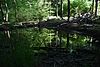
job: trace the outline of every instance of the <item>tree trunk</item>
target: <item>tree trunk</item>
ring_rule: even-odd
[[[95,16],[97,16],[97,12],[98,4],[98,0],[95,0]]]
[[[68,0],[68,22],[70,18],[70,0]]]

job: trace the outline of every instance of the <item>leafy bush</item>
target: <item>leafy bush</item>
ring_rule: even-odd
[[[49,3],[48,5],[44,5],[44,1],[43,0],[39,1],[41,0],[31,0],[33,1],[29,0],[31,1],[27,0],[29,1],[25,0],[16,0],[16,3],[10,4],[13,6],[8,6],[12,8],[9,8],[9,20],[10,22],[14,22],[14,20],[21,21],[19,22],[24,21],[28,21],[32,20],[30,21],[35,20],[42,20],[44,18],[48,17],[49,13],[49,8],[50,10]],[[16,10],[16,14],[15,13]],[[16,15],[16,17],[14,16]]]
[[[7,34],[3,33],[5,32],[0,33],[0,66],[7,67],[7,66],[14,67],[22,67],[20,66],[25,67],[34,67],[32,66],[39,64],[37,63],[38,61],[38,56],[35,54],[39,52],[40,51],[36,51],[35,52],[34,47],[41,47],[39,46],[45,47],[50,41],[49,30],[45,29],[39,31],[38,29],[24,29],[26,30],[21,30],[11,31],[11,38],[9,38],[8,39]]]
[[[82,0],[71,0],[70,11],[72,16],[77,13],[82,13],[90,11],[89,10],[88,3],[87,5],[86,1]],[[67,16],[67,12],[68,10],[67,5],[68,7],[67,2],[68,1],[64,0],[63,9],[64,16]]]

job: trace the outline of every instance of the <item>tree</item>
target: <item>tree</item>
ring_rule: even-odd
[[[76,13],[84,13],[89,11],[89,6],[88,8],[87,4],[85,0],[71,0],[71,5],[70,3],[71,7],[70,5],[70,11],[72,16]],[[64,16],[67,16],[67,8],[68,10],[67,6],[68,8],[67,4],[67,0],[64,0],[63,5],[63,10]]]

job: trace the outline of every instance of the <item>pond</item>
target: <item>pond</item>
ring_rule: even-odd
[[[66,35],[68,34],[62,31],[56,31],[52,29],[48,29],[44,28],[41,29],[37,28],[31,28],[29,29],[18,29],[11,31],[10,32],[10,38],[6,35],[8,34],[4,32],[0,32],[0,61],[1,65],[6,66],[15,67],[19,66],[30,67],[34,66],[35,67],[60,67],[65,66],[72,67],[71,63],[73,63],[73,65],[79,65],[76,67],[79,67],[81,65],[84,67],[90,66],[95,62],[92,62],[91,59],[94,61],[95,51],[94,53],[95,48],[92,43],[92,37],[87,36],[85,35],[81,35],[74,33],[69,34],[69,36]],[[81,60],[79,61],[80,65],[77,62],[76,64],[76,60]],[[90,60],[88,61],[86,59],[86,58],[86,57]],[[83,57],[84,61],[82,62],[81,63]],[[44,63],[47,61],[48,61],[48,63]],[[89,61],[90,63],[92,63],[88,65]],[[51,61],[50,59],[52,59],[52,63]],[[75,61],[71,61],[74,60],[75,58]],[[85,61],[87,61],[87,62],[86,64]],[[66,60],[61,60],[64,59]],[[60,62],[55,62],[58,61]],[[49,62],[50,60],[50,64]],[[70,40],[67,40],[68,39]]]

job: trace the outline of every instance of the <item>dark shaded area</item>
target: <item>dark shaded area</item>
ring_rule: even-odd
[[[61,18],[62,20],[57,19],[49,19],[46,21],[40,21],[41,17],[40,18],[36,25],[34,22],[28,23],[30,22],[23,22],[15,24],[9,24],[9,22],[4,19],[8,16],[3,16],[1,4],[2,6],[3,4],[0,3],[1,13],[2,17],[1,21],[3,22],[0,25],[0,66],[3,67],[100,67],[100,63],[99,65],[100,59],[100,27],[99,23],[100,21],[100,17],[97,16],[97,14],[98,0],[95,0],[95,17],[92,12],[88,13],[82,13],[76,17],[73,17],[73,19],[70,19],[70,0],[68,0],[68,20],[63,20],[62,2],[62,0],[61,1]],[[77,46],[73,47],[74,44],[72,43],[71,45],[70,40],[72,36],[73,39],[71,40],[78,39],[79,35],[86,37],[90,37],[91,40],[87,41],[87,43],[85,43],[89,45],[82,46],[78,46],[79,44]],[[46,37],[45,35],[44,40],[41,41],[40,39],[41,35],[38,36],[38,33],[41,34],[46,31],[41,31],[45,28],[50,30],[54,30],[53,33],[54,33],[53,37],[50,42],[46,43],[44,42]],[[55,15],[57,15],[58,3],[58,1],[56,0],[55,1],[56,6],[54,7],[57,7],[55,11]],[[66,38],[66,44],[63,48],[62,45],[63,45],[62,38]],[[73,38],[72,34],[80,34],[75,36],[77,36],[77,38]],[[4,5],[5,9],[6,7],[6,12],[8,11],[7,6],[4,2]],[[32,42],[35,41],[35,36],[36,36],[38,40],[36,42]],[[33,29],[39,29],[34,31]],[[32,29],[30,32],[30,28]],[[42,45],[42,46],[40,45],[41,43]],[[50,36],[49,34],[48,36]],[[34,34],[35,33],[37,34]]]

